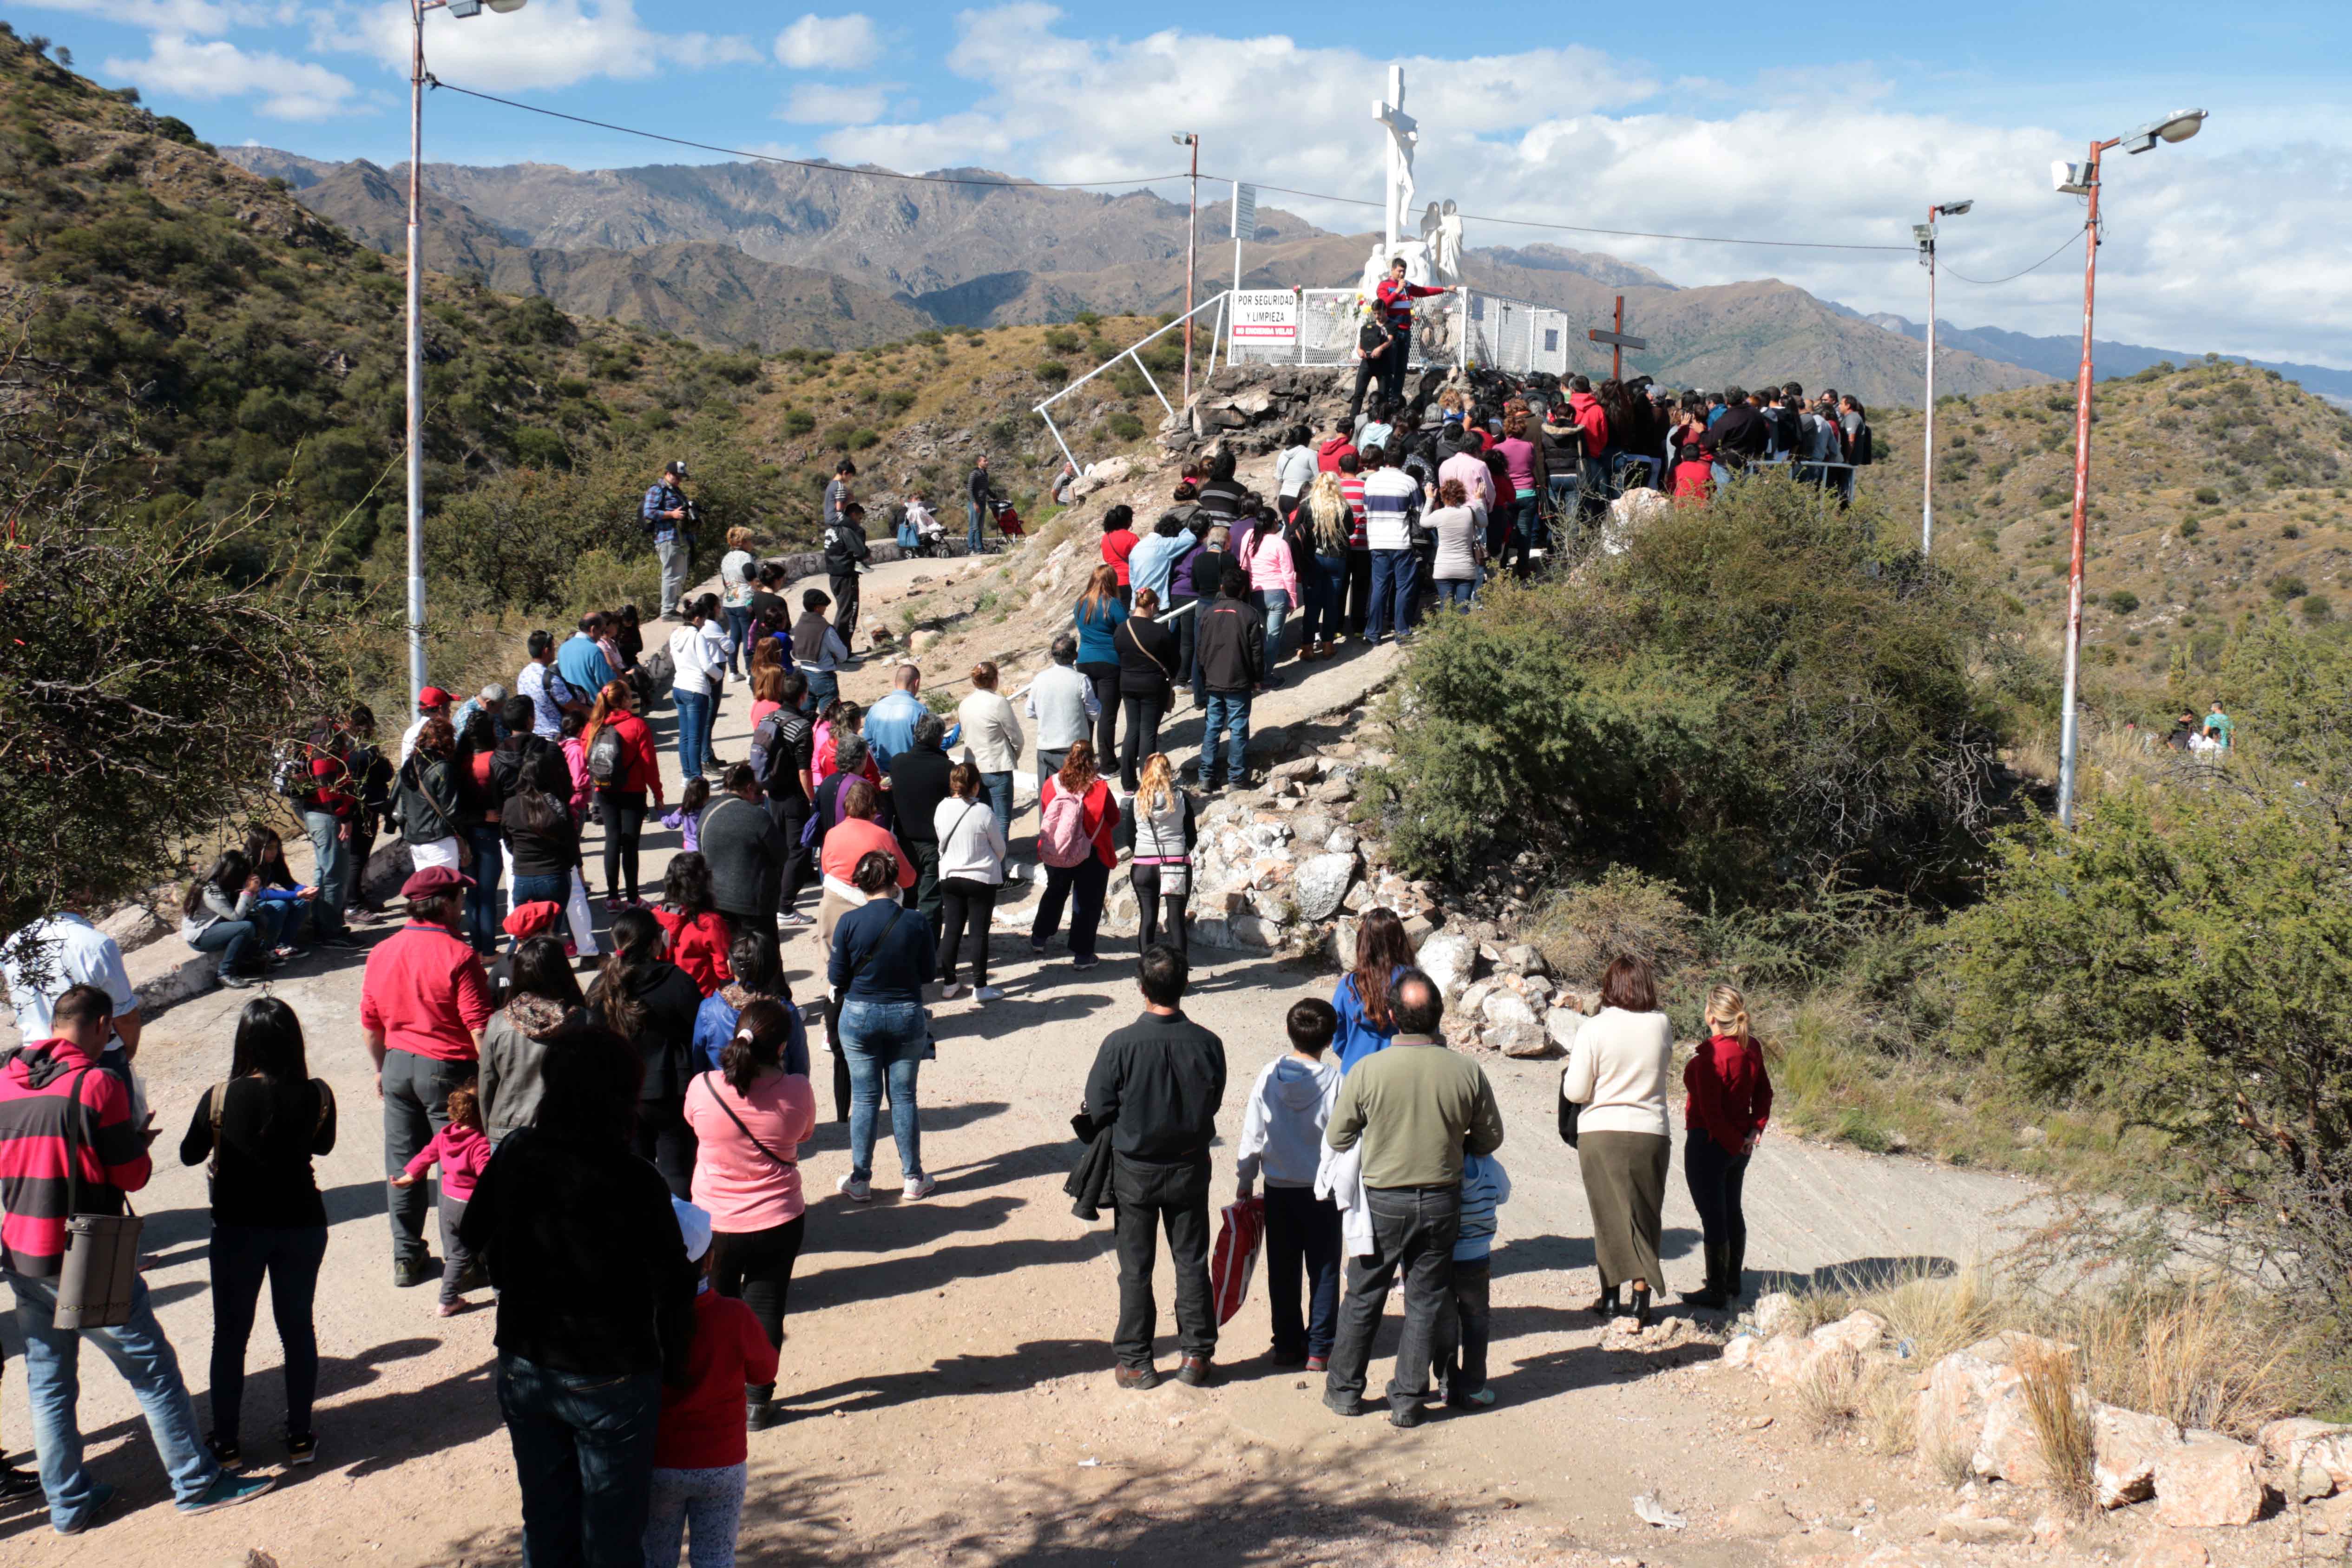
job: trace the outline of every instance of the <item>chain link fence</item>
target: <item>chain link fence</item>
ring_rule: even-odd
[[[1563,375],[1568,368],[1569,323],[1565,311],[1482,291],[1465,289],[1416,302],[1410,366],[1475,364],[1518,374],[1539,371]],[[1295,301],[1295,337],[1241,337],[1254,329],[1239,326],[1227,345],[1228,363],[1349,366],[1360,324],[1360,294],[1353,288],[1309,288],[1288,291]],[[1258,291],[1254,297],[1263,301],[1283,291]]]

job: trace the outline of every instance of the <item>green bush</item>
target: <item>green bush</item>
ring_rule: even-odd
[[[2300,612],[2308,620],[2315,622],[2325,622],[2332,619],[2332,602],[2327,596],[2320,594],[2311,594],[2302,600],[2299,606]]]
[[[2273,598],[2284,602],[2304,596],[2309,591],[2307,585],[2299,575],[2286,574],[2273,579],[2268,586],[2268,591]]]
[[[2200,526],[2197,518],[2189,517],[2182,520],[2178,526],[2176,531],[2179,537],[2184,540],[2193,539],[2200,531]]]
[[[2118,589],[2105,595],[2105,601],[2111,611],[2119,615],[2126,615],[2137,611],[2140,601],[2136,593],[2128,590]]]
[[[2198,487],[2194,493],[2194,499],[2198,504],[2211,507],[2218,507],[2221,503],[2221,497],[2219,491],[2212,487]]]
[[[793,408],[785,413],[782,425],[784,434],[790,438],[805,435],[814,429],[817,422],[814,413],[803,408]]]
[[[1597,882],[1559,892],[1529,919],[1527,930],[1552,974],[1576,986],[1596,986],[1606,965],[1617,956],[1629,955],[1648,961],[1661,976],[1668,976],[1697,960],[1699,921],[1673,885],[1622,866],[1610,868]]]
[[[1131,413],[1121,411],[1113,413],[1105,421],[1106,428],[1114,438],[1120,441],[1132,441],[1139,438],[1144,434],[1146,427],[1141,420]]]
[[[1032,370],[1037,380],[1049,385],[1058,385],[1067,381],[1070,373],[1068,367],[1063,362],[1054,360],[1047,360],[1038,362]]]
[[[1062,328],[1050,328],[1043,334],[1043,343],[1046,350],[1055,354],[1076,354],[1084,347],[1084,339],[1080,334]]]
[[[1772,477],[1738,486],[1708,508],[1679,508],[1635,530],[1622,556],[1596,558],[1579,579],[1495,592],[1482,615],[1442,617],[1421,636],[1400,687],[1397,759],[1382,773],[1395,851],[1415,874],[1465,873],[1507,845],[1535,848],[1559,862],[1619,860],[1707,894],[1761,895],[1842,863],[1862,878],[1907,881],[1960,871],[1987,824],[1996,730],[1971,665],[2002,661],[1990,598],[1967,578],[1872,542],[1885,519],[1866,503],[1845,514],[1822,505],[1819,494]]]

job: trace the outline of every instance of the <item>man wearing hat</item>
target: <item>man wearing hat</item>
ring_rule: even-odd
[[[481,1036],[491,1014],[489,987],[482,964],[464,934],[464,896],[472,881],[453,868],[436,866],[413,873],[400,890],[410,914],[407,925],[371,950],[364,971],[360,1016],[383,1107],[383,1150],[396,1286],[408,1287],[439,1277],[439,1267],[428,1251],[424,1233],[425,1215],[433,1199],[422,1182],[403,1188],[391,1183],[446,1124],[447,1093],[474,1077]]]
[[[681,487],[688,476],[687,465],[681,459],[669,462],[645,497],[641,516],[652,534],[661,570],[661,617],[679,620],[678,607],[686,588],[693,544],[688,502]]]
[[[419,692],[417,701],[418,714],[402,736],[397,767],[405,767],[426,722],[435,717],[448,717],[452,698],[450,694],[436,686],[425,686]]]

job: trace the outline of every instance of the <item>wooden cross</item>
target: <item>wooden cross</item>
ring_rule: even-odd
[[[1624,334],[1624,297],[1619,294],[1615,298],[1613,329],[1590,329],[1588,335],[1591,341],[1610,344],[1612,349],[1612,379],[1622,380],[1622,355],[1624,349],[1643,350],[1647,348],[1646,339]]]

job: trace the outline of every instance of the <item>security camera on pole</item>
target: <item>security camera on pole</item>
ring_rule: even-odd
[[[421,280],[421,123],[424,89],[427,80],[423,47],[423,22],[425,12],[443,7],[459,20],[477,16],[485,6],[500,15],[521,10],[527,0],[412,0],[412,115],[406,236],[407,274],[406,282],[407,595],[412,717],[422,712],[417,701],[427,682],[425,632],[425,596],[423,559],[423,514]]]
[[[2087,197],[2085,275],[2081,354],[2076,390],[2074,476],[2067,622],[2064,646],[2058,821],[2070,829],[2074,821],[2078,738],[2077,699],[2086,537],[2087,489],[2093,376],[2093,322],[2096,258],[2100,239],[2101,158],[2105,152],[2121,144],[2131,154],[2144,153],[2161,142],[2179,142],[2196,135],[2207,116],[2202,109],[2181,110],[2122,137],[2091,143],[2086,163],[2054,162],[2053,185],[2060,193]]]

